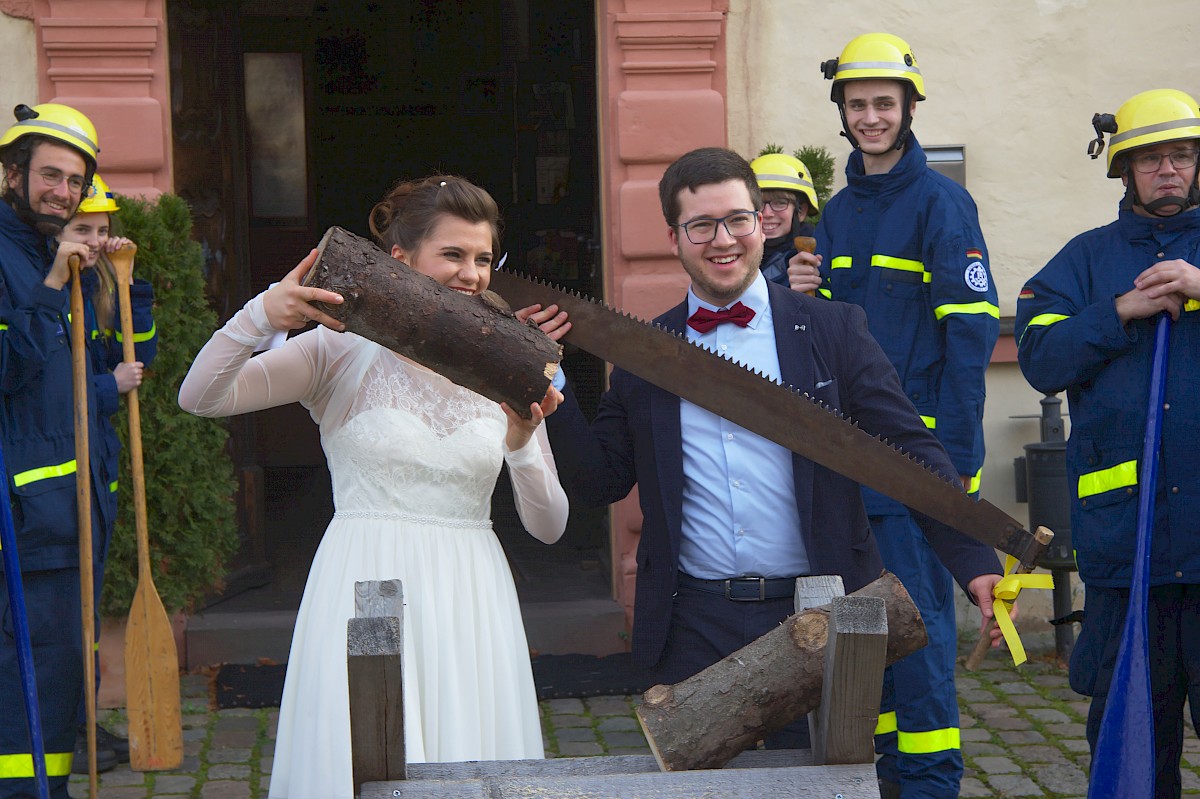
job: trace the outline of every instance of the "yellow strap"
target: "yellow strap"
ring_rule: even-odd
[[[1130,460],[1109,468],[1085,474],[1079,475],[1077,490],[1080,499],[1115,489],[1134,486],[1138,485],[1137,460]]]
[[[21,487],[27,484],[41,480],[73,474],[76,470],[76,461],[73,459],[62,464],[34,469],[15,474],[13,478],[15,487]]]
[[[133,339],[134,343],[142,343],[150,340],[154,338],[156,334],[156,322],[148,332],[139,333],[135,331]],[[117,341],[123,343],[123,339],[122,332],[118,330],[116,333],[116,337]]]
[[[1200,310],[1200,300],[1192,299],[1188,299],[1184,306],[1184,312],[1190,312]]]
[[[872,255],[871,266],[876,267],[893,269],[921,274],[923,283],[931,283],[931,273],[926,272],[923,262],[884,255]]]
[[[1011,608],[1023,588],[1040,589],[1053,589],[1053,578],[1051,574],[1013,573],[1018,561],[1010,554],[1006,558],[1005,576],[998,582],[993,591],[995,602],[993,607],[996,621],[1002,632],[1011,654],[1015,665],[1020,665],[1028,659],[1010,615]]]
[[[10,754],[0,756],[0,779],[31,779],[35,777],[35,773],[32,754]],[[49,777],[69,776],[73,752],[65,753],[46,753],[45,758],[46,770]]]
[[[936,319],[940,320],[950,314],[985,314],[999,319],[1000,314],[998,306],[989,302],[975,302],[977,303],[947,304],[939,306],[934,309]]]

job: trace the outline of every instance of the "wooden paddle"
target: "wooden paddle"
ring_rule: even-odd
[[[91,524],[91,494],[88,404],[87,344],[84,307],[80,275],[81,260],[78,255],[71,255],[68,260],[70,279],[71,344],[73,373],[73,398],[78,532],[85,705],[89,774],[90,796],[99,797],[96,754],[95,681],[95,657],[93,544]]]
[[[811,254],[815,252],[816,244],[816,240],[814,237],[802,236],[796,236],[793,243],[799,252],[803,252]],[[804,292],[810,296],[816,296],[816,290],[809,290]]]
[[[138,555],[138,583],[128,617],[124,651],[131,768],[140,771],[172,770],[180,766],[183,757],[178,658],[172,626],[153,581],[150,560],[138,389],[134,388],[126,394],[129,429],[129,448],[132,478]],[[136,246],[131,244],[109,256],[116,273],[124,363],[136,362],[130,293],[129,289]]]

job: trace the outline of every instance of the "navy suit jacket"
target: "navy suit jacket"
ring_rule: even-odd
[[[619,368],[612,372],[609,390],[601,398],[596,417],[589,426],[568,388],[566,402],[545,421],[560,477],[573,503],[600,507],[623,499],[637,484],[644,523],[636,557],[637,570],[632,647],[635,660],[646,667],[658,662],[666,642],[677,578],[682,526],[683,474],[679,398]],[[815,298],[768,283],[782,381],[812,395],[857,421],[865,431],[883,436],[954,481],[956,472],[939,441],[930,433],[902,389],[894,369],[867,328],[865,313],[857,306]],[[859,484],[800,456],[793,455],[795,494],[803,541],[814,574],[840,574],[849,594],[877,578],[884,569],[862,502]],[[993,549],[920,514],[913,514],[939,557],[963,587],[977,575],[1001,571]],[[682,303],[654,321],[675,332],[686,329],[687,302]]]

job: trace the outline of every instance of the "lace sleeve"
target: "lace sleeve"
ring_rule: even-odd
[[[519,450],[511,452],[505,450],[505,459],[508,467],[519,517],[530,534],[544,543],[551,544],[557,541],[564,533],[569,511],[568,499],[560,483],[544,425],[538,428],[528,444]]]
[[[315,393],[317,373],[315,349],[320,341],[315,330],[290,338],[283,346],[251,359],[256,348],[270,340],[277,333],[270,326],[262,309],[262,298],[260,294],[218,330],[196,357],[180,388],[179,403],[184,410],[200,416],[221,417],[245,413],[304,400]]]

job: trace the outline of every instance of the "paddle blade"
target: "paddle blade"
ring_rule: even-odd
[[[1088,798],[1093,799],[1140,799],[1154,795],[1155,771],[1155,751],[1151,688],[1145,620],[1146,606],[1134,607],[1139,603],[1131,602],[1127,612],[1129,616],[1123,633],[1120,651],[1114,671],[1092,762]],[[1134,613],[1143,616],[1140,623],[1134,622]]]
[[[125,643],[125,667],[131,768],[137,771],[173,770],[181,765],[183,756],[178,659],[173,630],[160,598],[151,580],[144,575],[139,581],[128,619]]]

